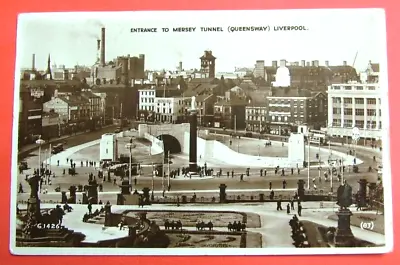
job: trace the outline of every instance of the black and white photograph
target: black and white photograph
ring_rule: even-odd
[[[388,90],[385,13],[380,9],[318,9],[308,10],[82,12],[78,13],[40,13],[20,14],[18,20],[14,107],[10,233],[10,251],[16,255],[270,255],[387,253],[393,249],[392,199],[390,161]]]

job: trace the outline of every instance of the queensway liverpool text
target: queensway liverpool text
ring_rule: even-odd
[[[299,25],[294,26],[286,25],[268,26],[229,26],[225,28],[223,27],[175,27],[167,28],[169,27],[155,28],[141,28],[143,27],[137,28],[130,28],[131,33],[150,33],[165,32],[163,33],[172,32],[182,33],[199,32],[224,32],[226,31],[231,33],[236,32],[255,32],[278,31],[305,31],[309,29],[305,26]]]

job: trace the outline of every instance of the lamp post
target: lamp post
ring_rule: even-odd
[[[39,146],[38,155],[38,175],[40,178],[41,174],[41,144],[42,146],[45,142],[42,138],[41,140],[41,135],[40,135],[38,140],[36,140],[36,144],[40,145]],[[40,184],[39,186],[39,193],[40,191]]]
[[[151,181],[152,186],[152,190],[151,197],[153,201],[154,199],[154,178],[156,173],[154,163],[152,163],[152,183]]]
[[[49,164],[48,162],[49,168],[50,173],[51,171],[51,158],[52,154],[51,156],[52,152],[51,154],[52,150],[52,146],[50,142],[49,149]]]
[[[125,148],[129,150],[129,190],[132,191],[132,142],[125,144]]]
[[[168,176],[166,177],[168,177],[167,182],[168,187],[167,185],[168,190],[170,187],[170,151],[168,151],[168,162],[167,160],[168,164],[168,173],[167,171]]]
[[[308,154],[307,171],[307,188],[309,191],[310,187],[310,139],[311,135],[309,133],[307,138],[308,146]]]
[[[333,170],[331,162],[329,160],[330,170],[330,188],[332,193],[333,191],[333,172],[332,168]]]

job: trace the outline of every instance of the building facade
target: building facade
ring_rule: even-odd
[[[256,102],[258,103],[250,103],[250,104],[246,106],[246,129],[247,131],[260,132],[264,132],[267,125],[268,109],[266,105],[267,104],[263,104]]]
[[[289,87],[283,88],[273,88],[271,95],[267,97],[268,114],[267,119],[267,133],[285,135],[289,135],[291,131],[297,131],[297,127],[301,125],[307,125],[307,127],[314,129],[314,128],[318,129],[322,126],[326,124],[327,116],[327,97],[325,93],[321,92],[314,93],[308,90]]]
[[[42,106],[44,92],[32,88],[21,86],[19,96],[20,96],[19,109],[19,131],[18,135],[19,139],[19,145],[29,144],[34,142],[38,136],[42,134],[42,122],[43,104]]]
[[[244,99],[238,99],[234,98],[229,100],[224,99],[219,101],[214,104],[214,127],[219,128],[223,128],[237,130],[243,130],[246,128],[245,111],[247,103]]]
[[[202,78],[215,78],[215,73],[216,75],[215,68],[215,63],[216,57],[213,56],[212,51],[208,50],[206,50],[205,52],[204,50],[204,54],[201,58],[200,56],[201,64],[200,72]]]
[[[360,137],[372,140],[381,140],[382,136],[382,113],[381,111],[382,99],[380,87],[378,83],[350,83],[346,84],[337,84],[333,85],[328,88],[328,130],[329,134],[334,136],[351,138],[353,128],[356,127],[360,129]]]
[[[155,119],[157,122],[170,123],[176,123],[180,122],[185,114],[184,107],[188,104],[186,103],[192,99],[188,97],[171,97],[167,98],[161,97],[156,97],[154,105],[155,107]]]
[[[139,96],[139,111],[155,111],[155,103],[156,93],[156,89],[150,89],[140,89],[138,90]]]

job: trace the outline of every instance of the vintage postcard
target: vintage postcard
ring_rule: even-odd
[[[390,162],[388,90],[385,12],[379,9],[318,10],[126,12],[86,13],[35,13],[19,15],[16,61],[11,202],[10,251],[17,255],[260,255],[385,253],[392,250],[393,239]]]

